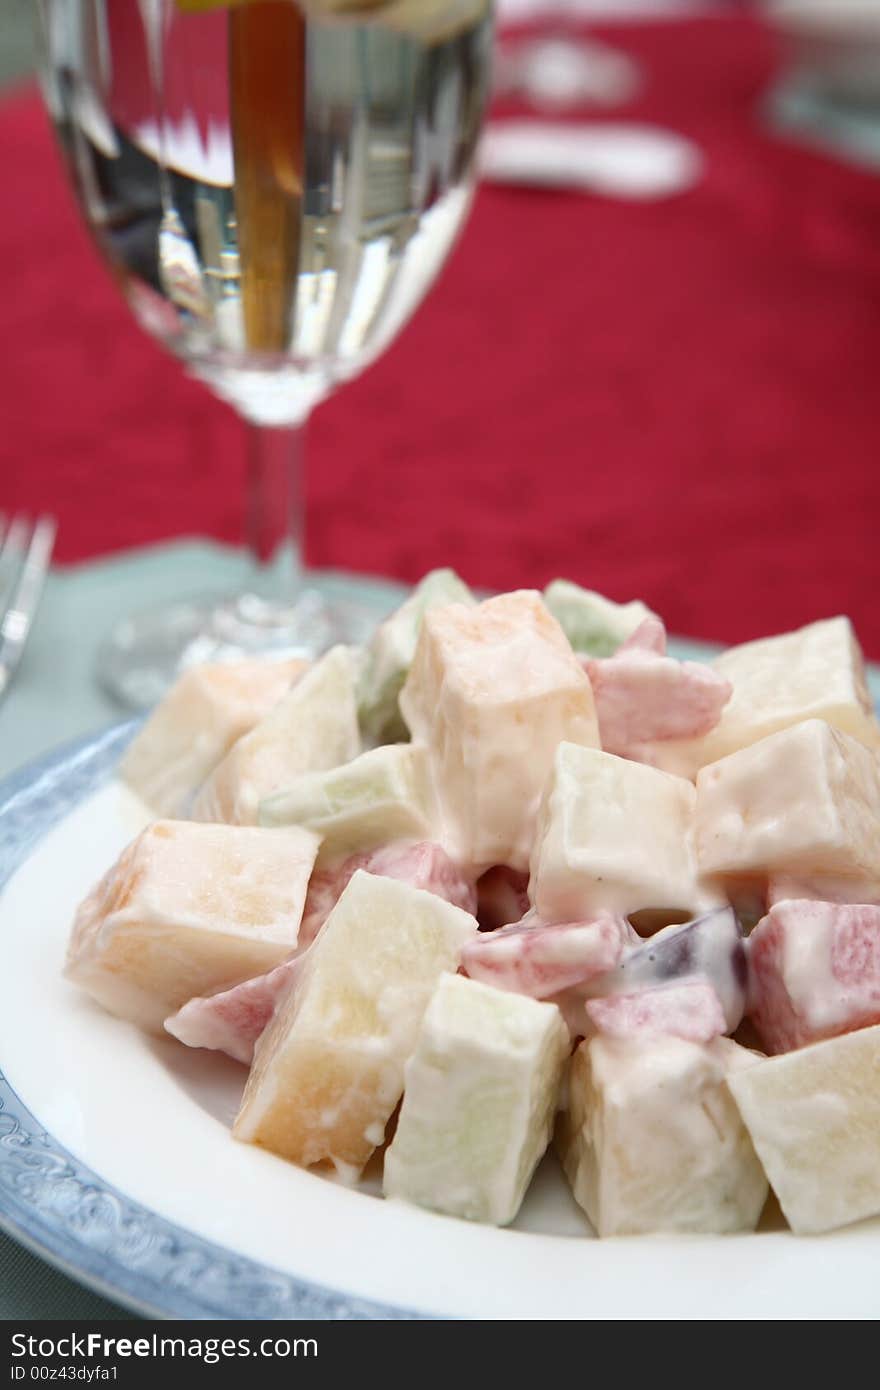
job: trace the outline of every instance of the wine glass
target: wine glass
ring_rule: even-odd
[[[363,636],[369,614],[355,603],[327,602],[303,583],[301,476],[304,427],[313,406],[379,356],[411,315],[435,278],[466,216],[472,194],[475,149],[486,103],[492,39],[491,0],[378,0],[335,13],[341,0],[89,0],[40,0],[44,92],[82,210],[137,319],[217,395],[231,403],[250,427],[248,534],[253,563],[247,592],[222,603],[186,603],[132,617],[104,644],[98,678],[116,697],[135,708],[154,702],[183,668],[198,661],[246,655],[310,653]]]

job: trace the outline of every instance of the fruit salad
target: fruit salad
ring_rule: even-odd
[[[730,649],[706,664],[669,656],[663,621],[640,601],[620,604],[566,581],[479,601],[451,570],[430,573],[362,649],[336,647],[315,661],[204,666],[188,671],[133,738],[120,772],[153,817],[77,910],[65,974],[106,1009],[144,1030],[172,1035],[184,1047],[221,1051],[247,1072],[232,1136],[304,1167],[330,1168],[353,1184],[378,1155],[386,1198],[497,1226],[513,1222],[544,1152],[554,1145],[574,1196],[598,1236],[675,1232],[715,1234],[755,1229],[772,1188],[793,1233],[819,1233],[880,1214],[880,735],[854,630],[843,616]]]

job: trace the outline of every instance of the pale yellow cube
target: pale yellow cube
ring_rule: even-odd
[[[158,820],[132,842],[78,910],[69,944],[65,973],[110,1011],[159,1032],[165,1019],[192,998],[224,989],[279,965],[295,947],[310,875],[318,849],[318,838],[304,829],[268,830]]]
[[[692,777],[703,766],[753,744],[764,737],[808,719],[818,718],[872,748],[880,748],[880,729],[867,686],[863,657],[850,620],[842,616],[813,623],[796,631],[735,646],[722,653],[713,662],[714,669],[732,683],[733,693],[714,729],[702,738],[658,743],[652,750],[658,766]]]
[[[204,664],[184,672],[135,737],[121,763],[120,774],[129,786],[159,815],[174,816],[187,812],[189,800],[233,745],[269,713],[309,664],[298,660],[275,662],[251,660],[232,663]]]
[[[777,733],[702,769],[697,780],[696,837],[699,866],[704,873],[732,876],[777,873],[825,874],[861,878],[880,878],[880,758],[859,741],[839,732],[823,721],[809,720]]]
[[[879,1025],[821,1042],[764,1061],[758,1066],[730,1078],[729,1085],[758,1154],[791,1228],[798,1234],[813,1234],[831,1230],[880,1213],[880,1029]]]
[[[400,707],[415,739],[423,742],[431,754],[438,790],[457,858],[477,868],[502,863],[521,870],[527,867],[538,805],[559,741],[599,747],[598,726],[590,683],[560,627],[536,592],[522,591],[496,597],[473,608],[455,604],[429,611],[424,618],[412,667],[400,697]]]
[[[351,651],[340,645],[326,654],[291,688],[256,726],[236,742],[197,795],[192,810],[193,819],[252,825],[257,823],[259,802],[288,786],[301,773],[330,769],[350,761],[361,751],[355,690],[355,669]]]
[[[596,1038],[580,1045],[571,1063],[567,1108],[560,1116],[556,1144],[574,1195],[601,1237],[659,1232],[722,1233],[754,1229],[768,1193],[767,1180],[728,1088],[727,1079],[760,1069],[760,1057],[724,1037],[707,1044],[657,1037],[641,1042]]]
[[[404,1065],[414,1049],[422,1018],[440,974],[457,970],[463,944],[478,930],[474,918],[434,894],[357,870],[304,960],[295,991],[283,1002],[257,1045],[254,1062],[234,1130],[237,1138],[260,1145],[305,1167],[329,1160],[345,1173],[359,1172],[383,1139],[386,1125],[403,1092]]]
[[[539,813],[532,857],[529,895],[540,917],[548,922],[580,920],[602,909],[625,915],[649,909],[694,913],[717,902],[718,894],[698,880],[693,843],[693,821],[696,796],[691,782],[601,751],[564,743],[559,746]]]

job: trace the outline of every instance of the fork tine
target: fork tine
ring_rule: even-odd
[[[0,618],[0,696],[5,690],[18,664],[36,612],[49,567],[57,526],[53,518],[43,515],[32,529],[17,578],[13,580],[12,593]],[[27,535],[28,527],[22,518],[15,518],[10,529],[10,537],[16,526],[20,535]]]

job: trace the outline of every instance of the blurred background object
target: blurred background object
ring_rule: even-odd
[[[539,111],[558,113],[581,106],[612,107],[630,101],[637,93],[643,76],[637,63],[623,51],[585,32],[586,23],[671,19],[728,8],[738,0],[500,0],[496,7],[500,35],[496,57],[495,83],[497,96],[521,99]]]
[[[520,94],[498,94],[492,120],[571,128],[594,141],[648,131],[697,156],[694,175],[662,196],[637,199],[585,179],[581,186],[486,181],[435,293],[378,363],[317,413],[310,441],[308,559],[340,593],[371,590],[378,610],[430,567],[452,563],[477,587],[539,586],[562,573],[623,600],[640,595],[664,614],[673,633],[733,642],[843,611],[851,613],[870,657],[880,658],[877,431],[875,364],[880,354],[880,181],[874,172],[781,133],[766,122],[766,101],[791,61],[788,35],[757,1],[747,4],[588,7],[572,29],[579,42],[622,57],[639,76],[628,97],[541,113]],[[0,507],[59,515],[58,559],[24,664],[3,713],[20,731],[51,718],[58,738],[111,716],[88,685],[94,647],[116,619],[149,599],[224,592],[240,579],[241,431],[231,411],[214,401],[131,323],[74,210],[35,90],[27,84],[10,89],[0,108],[7,177],[0,191],[0,331],[9,346],[0,380]],[[546,33],[548,16],[516,0],[504,43]],[[28,4],[13,0],[0,16],[1,50]],[[7,756],[20,759],[35,746],[22,736]]]
[[[34,65],[34,24],[32,0],[4,0],[4,8],[0,20],[0,83],[10,83],[31,72]]]
[[[779,128],[876,167],[880,167],[880,0],[765,0],[767,18],[787,39],[788,63],[768,101],[768,109]]]
[[[655,126],[630,123],[557,124],[546,120],[528,121],[507,120],[490,123],[481,141],[480,166],[483,178],[495,182],[584,191],[637,200],[668,197],[687,190],[699,176],[702,162],[694,142]]]
[[[496,57],[495,74],[496,94],[504,96],[521,96],[535,107],[553,112],[586,103],[601,107],[619,105],[635,94],[641,77],[636,66],[624,53],[582,36],[576,22],[567,10],[555,8],[549,11],[548,35],[514,43],[500,43]]]
[[[241,589],[217,601],[192,594],[127,617],[98,652],[97,679],[123,706],[138,709],[153,705],[190,665],[260,656],[316,656],[334,644],[365,641],[375,619],[371,608],[326,596],[304,573],[303,455],[307,424],[315,407],[362,373],[392,342],[429,292],[472,205],[478,140],[489,96],[494,24],[489,0],[372,8],[342,16],[294,3],[204,4],[171,0],[37,0],[41,86],[80,211],[136,321],[219,399],[230,404],[247,427],[247,498],[244,529],[252,570]]]

